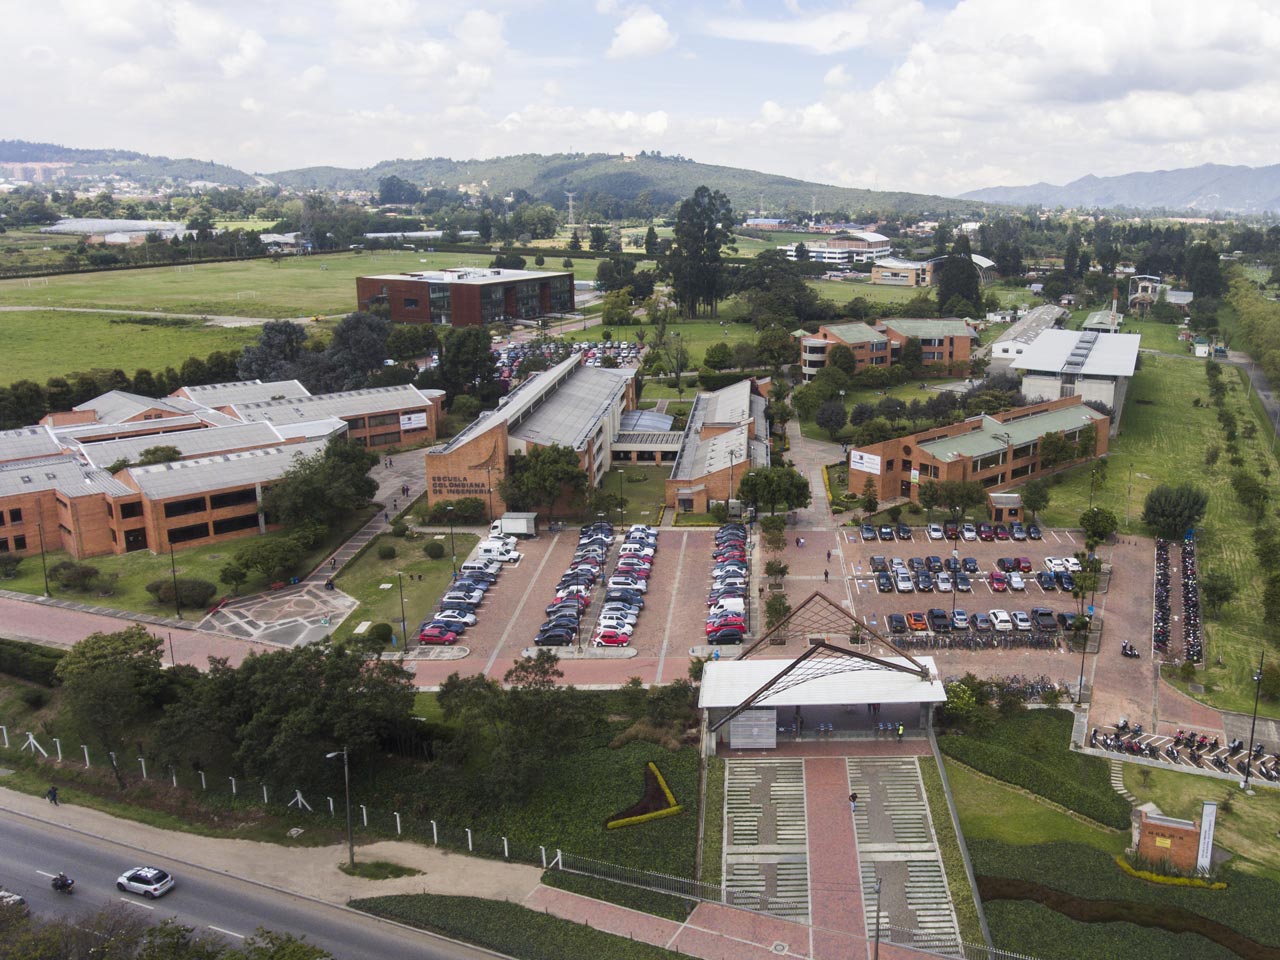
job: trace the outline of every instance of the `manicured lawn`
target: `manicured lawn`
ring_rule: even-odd
[[[624,522],[628,524],[639,523],[656,526],[665,500],[665,483],[671,473],[670,465],[613,464],[610,474],[603,482],[603,489],[609,493],[617,493],[619,488],[617,470],[623,470],[623,481],[621,485],[621,495],[628,501],[624,511]],[[617,521],[616,513],[611,519]]]
[[[1219,805],[1215,830],[1215,843],[1237,854],[1235,862],[1243,869],[1255,865],[1273,872],[1271,876],[1280,876],[1280,845],[1276,841],[1280,828],[1280,791],[1260,785],[1251,798],[1231,784],[1191,774],[1125,764],[1125,785],[1139,800],[1155,802],[1166,815],[1187,819],[1200,819],[1203,800],[1220,801],[1230,794],[1232,809],[1229,813]]]
[[[1226,444],[1210,398],[1202,360],[1143,355],[1142,366],[1131,383],[1118,437],[1112,442],[1106,478],[1095,487],[1095,502],[1110,506],[1120,519],[1122,532],[1149,536],[1140,519],[1145,495],[1159,483],[1189,480],[1209,493],[1207,516],[1197,527],[1200,570],[1225,570],[1234,580],[1240,594],[1208,623],[1206,667],[1196,678],[1208,691],[1199,697],[1214,706],[1248,713],[1252,708],[1254,687],[1250,676],[1265,645],[1261,637],[1263,584],[1253,553],[1253,530],[1230,486],[1231,467],[1225,452],[1214,466],[1205,465],[1205,450]],[[1251,422],[1257,425],[1256,437],[1237,439],[1242,459],[1255,475],[1266,465],[1273,475],[1263,480],[1275,499],[1280,492],[1268,424],[1247,396],[1244,382],[1231,367],[1223,367],[1224,380],[1229,386],[1225,408],[1234,413],[1243,429]],[[1089,506],[1090,480],[1088,468],[1076,468],[1061,475],[1051,488],[1051,506],[1039,515],[1043,525],[1078,526],[1080,514]],[[1276,716],[1278,711],[1264,703],[1263,711]],[[1215,665],[1221,655],[1225,666]]]
[[[982,943],[982,932],[975,900],[976,895],[969,882],[965,869],[954,822],[951,816],[937,765],[929,756],[920,759],[920,769],[932,820],[938,840],[939,849],[960,928],[961,939],[973,943]],[[959,801],[957,797],[957,813],[959,813]],[[952,773],[948,766],[948,777]]]
[[[78,593],[64,590],[51,581],[50,586],[53,596],[122,610],[171,616],[176,613],[173,604],[158,605],[145,589],[146,585],[156,580],[169,580],[172,575],[169,553],[153,554],[145,549],[131,553],[90,558],[83,562],[98,569],[102,575],[119,574],[113,595],[99,598],[94,592]],[[218,586],[218,596],[229,595],[230,589],[218,581],[219,574],[223,567],[233,561],[236,551],[251,539],[246,537],[173,552],[173,562],[178,577],[207,580]],[[330,530],[327,537],[307,554],[298,570],[299,575],[307,573],[373,515],[370,508],[353,516],[350,525]],[[5,589],[38,595],[44,593],[44,582],[39,554],[23,558],[15,579],[0,582]],[[265,576],[251,571],[250,578],[241,589],[242,594],[266,590],[270,584]],[[46,562],[50,568],[60,561],[74,559],[64,552],[48,552]],[[200,619],[205,613],[201,611],[183,611],[186,619]],[[264,535],[273,538],[289,535],[285,530]]]
[[[453,568],[449,552],[449,534],[443,534],[445,556],[436,560],[428,559],[422,548],[436,538],[434,534],[423,535],[413,540],[385,534],[376,538],[354,563],[348,564],[335,580],[337,587],[360,601],[360,606],[333,631],[334,640],[340,642],[349,639],[357,625],[364,621],[385,622],[393,626],[396,637],[400,637],[401,606],[400,589],[403,585],[404,613],[411,639],[415,636],[416,628],[443,594],[452,578]],[[478,541],[475,535],[455,533],[458,562],[462,563]],[[378,547],[389,543],[397,549],[397,556],[387,560],[378,558]],[[500,611],[491,604],[481,606],[478,616],[500,616]]]
[[[991,840],[1018,845],[1054,842],[1080,843],[1113,855],[1121,853],[1127,844],[1128,834],[1117,831],[1110,831],[1072,816],[1026,792],[981,776],[970,768],[953,760],[946,760],[946,771],[966,841]]]
[[[123,322],[129,318],[104,314],[41,310],[0,312],[0,324],[5,334],[5,348],[0,354],[0,385],[27,378],[41,384],[51,377],[98,368],[121,369],[130,377],[141,367],[157,372],[171,366],[177,369],[189,356],[204,358],[213,352],[236,350],[258,338],[258,327],[218,327],[191,320],[179,326],[156,326]]]
[[[930,388],[921,388],[919,380],[888,387],[884,391],[871,389],[847,391],[845,398],[846,408],[851,410],[858,403],[877,403],[887,395],[908,402],[915,398],[924,402],[934,396],[936,391]],[[798,419],[802,436],[806,438],[831,442],[832,438],[826,430],[819,427],[814,422]],[[846,426],[837,436],[835,442],[852,438],[853,430],[852,426]],[[902,432],[909,432],[910,424],[905,424]]]
[[[350,313],[356,309],[355,278],[361,275],[398,272],[449,266],[487,266],[493,256],[486,251],[464,254],[444,253],[432,254],[403,251],[381,251],[368,253],[286,257],[274,262],[268,259],[229,263],[196,264],[190,271],[169,266],[146,269],[76,274],[48,278],[47,286],[30,287],[22,280],[0,281],[0,304],[134,309],[182,313],[276,318]]]

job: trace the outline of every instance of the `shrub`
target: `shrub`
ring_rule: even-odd
[[[397,519],[391,526],[391,532],[394,537],[401,538],[405,537],[408,533],[409,527],[401,520]]]
[[[481,522],[486,514],[486,501],[478,497],[465,497],[454,500],[438,501],[425,513],[424,521],[433,525],[444,525],[450,521],[449,507],[453,507],[452,520],[453,524],[473,524]]]
[[[442,542],[436,541],[431,541],[424,545],[424,553],[429,559],[436,560],[443,558],[445,554],[445,548]]]
[[[397,549],[393,544],[387,543],[383,543],[378,546],[377,551],[378,558],[382,560],[389,560],[394,559],[397,555]]]
[[[87,564],[81,564],[70,561],[61,561],[48,569],[49,578],[65,589],[80,592],[88,591],[95,580],[99,577],[100,573],[97,568]]]
[[[37,710],[45,706],[49,699],[49,694],[47,690],[39,687],[24,687],[19,696],[22,702],[32,710]]]
[[[36,644],[0,638],[0,673],[13,677],[51,687],[59,684],[54,671],[58,663],[65,654],[65,651]]]
[[[176,582],[176,595],[178,603],[185,608],[205,608],[219,590],[212,582],[191,578],[178,578]],[[172,579],[156,580],[146,586],[147,591],[152,594],[158,604],[172,604],[175,599],[175,585]]]
[[[380,649],[389,645],[394,636],[394,630],[391,624],[384,622],[373,623],[365,635],[369,647]]]
[[[4,554],[0,556],[0,579],[13,579],[16,575],[17,570],[22,558],[12,554]]]

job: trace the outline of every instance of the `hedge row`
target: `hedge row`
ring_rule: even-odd
[[[997,721],[982,734],[941,736],[937,739],[942,752],[979,771],[1003,781],[1019,786],[1100,823],[1119,829],[1126,829],[1130,823],[1131,807],[1111,787],[1107,763],[1101,759],[1071,752],[1069,746],[1073,723],[1072,713],[1065,710],[1035,710]]]
[[[1040,960],[1078,960],[1083,957],[1106,958],[1110,960],[1184,960],[1190,956],[1200,960],[1240,960],[1235,953],[1202,937],[1192,934],[1178,934],[1128,923],[1089,923],[1073,920],[1043,905],[1028,901],[1001,900],[986,902],[984,908],[993,944],[1000,949],[1036,957]]]
[[[629,885],[559,870],[546,870],[541,878],[544,885],[555,887],[653,915],[680,922],[686,921],[696,903],[676,896]]]
[[[62,650],[26,642],[0,638],[0,673],[50,687],[55,686],[58,681],[53,673],[57,665],[66,652]]]
[[[357,909],[528,960],[676,960],[680,955],[646,943],[634,941],[532,910],[516,904],[469,897],[418,894],[369,898],[350,901],[349,905]]]
[[[1226,890],[1152,884],[1122,872],[1108,853],[1083,845],[1066,843],[1021,846],[986,840],[974,840],[968,846],[975,874],[1030,881],[1086,899],[1146,903],[1161,907],[1179,907],[1223,925],[1261,943],[1280,947],[1280,929],[1274,922],[1275,905],[1280,902],[1280,883],[1225,865],[1219,878],[1229,884]]]

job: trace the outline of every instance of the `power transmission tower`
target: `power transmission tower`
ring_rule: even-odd
[[[574,199],[576,195],[576,192],[565,191],[565,194],[568,200],[568,225],[571,227],[575,225],[574,214]]]

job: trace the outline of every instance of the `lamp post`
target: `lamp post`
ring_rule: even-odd
[[[877,877],[874,890],[876,896],[875,907],[874,946],[873,960],[878,960],[880,939],[880,897],[882,881]]]
[[[726,501],[726,517],[730,501],[733,499],[734,494],[733,479],[733,470],[736,457],[736,453],[734,449],[730,448],[728,452],[729,456],[729,480],[728,495]]]
[[[493,501],[492,497],[493,489],[491,474],[492,470],[492,466],[486,466],[487,483],[489,518],[491,522],[494,520]]]
[[[1073,623],[1073,632],[1075,632],[1081,644],[1081,664],[1077,702],[1077,706],[1082,704],[1084,682],[1085,666],[1085,657],[1087,650],[1087,628],[1082,631],[1081,626],[1084,622],[1083,616],[1077,616],[1077,619]]]
[[[349,857],[349,868],[354,869],[355,864],[352,834],[351,807],[350,799],[349,778],[348,747],[344,746],[340,751],[336,751],[326,754],[326,759],[333,759],[340,755],[343,761],[344,788],[347,838]]]
[[[1260,655],[1258,670],[1253,675],[1255,686],[1255,698],[1249,739],[1246,745],[1246,755],[1244,780],[1242,784],[1242,789],[1247,791],[1252,769],[1252,754],[1261,684],[1263,676],[1263,668],[1265,653]]]
[[[407,637],[407,625],[403,589],[403,577],[402,572],[397,571],[400,604],[401,610],[402,634],[403,649],[407,651],[408,646]]]
[[[952,608],[953,626],[954,624],[954,615],[956,607],[956,595],[957,591],[955,579],[959,571],[959,551],[957,547],[953,547],[952,552],[952,558],[954,562],[954,568],[951,572],[952,586]]]
[[[45,553],[45,548],[43,539],[42,524],[38,522],[37,526],[40,548],[42,571],[44,582],[44,597],[50,597],[47,572],[47,567]]]
[[[456,548],[454,535],[453,520],[454,506],[448,505],[446,509],[450,534],[451,555],[453,575],[456,580],[457,566]]]
[[[619,486],[618,502],[619,516],[619,525],[620,529],[625,523],[624,514],[624,504],[623,487],[625,471],[624,468],[614,468],[619,478],[618,482]]]
[[[182,619],[178,586],[176,575],[176,565],[174,557],[173,543],[171,539],[169,541],[169,548],[171,563],[171,574],[174,591],[174,598],[176,615],[177,619]]]

